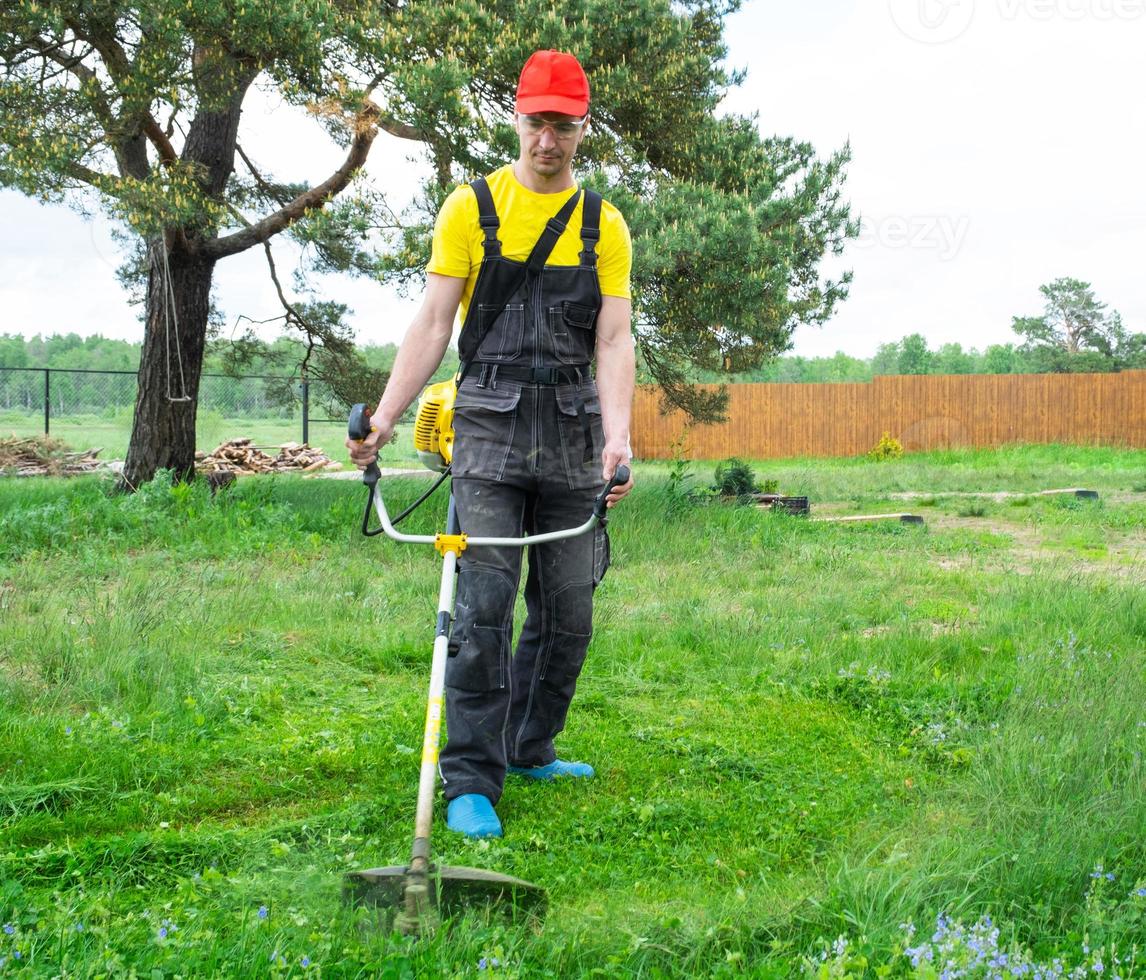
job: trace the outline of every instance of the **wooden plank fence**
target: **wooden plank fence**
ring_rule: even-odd
[[[1110,374],[879,376],[869,383],[729,384],[728,422],[716,425],[694,425],[688,429],[686,443],[690,457],[704,459],[858,455],[869,451],[886,431],[910,451],[955,447],[992,447],[1012,443],[1055,443],[1146,448],[1146,369]],[[637,458],[666,459],[687,429],[681,412],[663,416],[656,388],[643,386],[636,394],[632,426],[633,448]]]

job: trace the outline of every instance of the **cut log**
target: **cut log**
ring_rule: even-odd
[[[331,460],[320,448],[290,442],[280,445],[278,454],[273,457],[259,447],[252,445],[251,438],[231,439],[197,461],[197,469],[203,473],[226,471],[242,475],[278,472],[290,472],[309,473],[332,465],[340,465]]]

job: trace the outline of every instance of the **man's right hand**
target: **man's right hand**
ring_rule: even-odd
[[[372,430],[363,441],[357,441],[348,437],[345,442],[352,461],[359,469],[364,469],[376,460],[380,447],[388,443],[393,436],[394,430],[394,423],[379,417],[376,412],[370,419]]]

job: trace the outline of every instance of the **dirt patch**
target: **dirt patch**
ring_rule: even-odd
[[[942,571],[957,572],[974,568],[1001,571],[1024,575],[1053,566],[1064,572],[1106,576],[1115,580],[1146,583],[1146,528],[1128,530],[1103,528],[1094,543],[1101,546],[1089,551],[1084,543],[1070,539],[1079,529],[1068,524],[1036,524],[1028,519],[1029,511],[1024,508],[1006,508],[1007,516],[996,513],[960,516],[929,505],[911,508],[911,512],[919,515],[932,533],[956,533],[989,536],[1003,539],[994,546],[965,553],[935,555],[932,563]],[[920,499],[961,498],[1003,501],[1036,495],[1000,491],[996,493],[908,492],[888,494],[888,498],[903,500]],[[836,501],[815,502],[811,511],[815,517],[832,517],[855,513],[855,501]],[[1126,491],[1102,492],[1099,498],[1112,507],[1146,503],[1146,493]]]
[[[885,624],[865,628],[860,631],[861,636],[865,638],[870,638],[891,632],[892,627]]]
[[[1103,533],[1103,554],[1091,554],[1057,537],[1071,532],[1069,526],[1035,526],[1023,522],[1002,520],[996,517],[961,517],[938,513],[928,514],[928,524],[935,531],[970,531],[1007,537],[1010,545],[989,553],[966,557],[938,556],[935,563],[945,570],[960,570],[973,565],[980,567],[986,566],[1028,575],[1039,565],[1056,564],[1068,571],[1106,575],[1125,580],[1146,582],[1146,529],[1126,532],[1107,529]]]
[[[49,686],[39,671],[34,665],[3,658],[0,662],[0,677],[12,687],[20,689],[31,694],[41,694],[48,690]]]

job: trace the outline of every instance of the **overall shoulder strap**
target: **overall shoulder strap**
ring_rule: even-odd
[[[601,195],[594,191],[586,189],[585,194],[585,200],[583,209],[581,237],[583,248],[580,254],[580,265],[592,267],[596,265],[597,258],[596,247],[600,237],[600,220],[602,205]]]
[[[546,226],[527,259],[526,268],[529,273],[539,275],[557,242],[565,230],[581,195],[579,188],[570,196],[556,215],[547,222]]]
[[[485,257],[499,256],[501,252],[501,243],[497,236],[500,223],[487,180],[483,176],[473,181],[470,185],[476,196],[479,212],[479,222],[484,235],[483,245]]]

